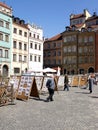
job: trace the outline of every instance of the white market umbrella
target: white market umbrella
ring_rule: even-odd
[[[52,72],[56,72],[56,70],[48,67],[48,68],[43,69],[44,74],[45,73]]]

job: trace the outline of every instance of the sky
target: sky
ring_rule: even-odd
[[[70,14],[79,14],[83,13],[83,10],[86,9],[87,9],[92,15],[94,11],[95,12],[98,14],[98,0],[0,0],[1,2],[5,2],[8,6],[11,6],[13,10],[13,14],[15,17],[19,17],[21,19],[25,20],[26,23],[35,24],[38,26],[42,27],[43,31],[43,36],[46,38],[50,38],[58,34],[63,32],[65,29],[65,27],[70,25]]]

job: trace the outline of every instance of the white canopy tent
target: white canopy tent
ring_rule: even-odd
[[[48,67],[48,68],[43,69],[44,74],[45,73],[47,73],[52,72],[50,73],[58,72],[56,70]]]

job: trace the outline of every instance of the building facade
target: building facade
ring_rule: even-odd
[[[10,74],[13,75],[20,75],[26,72],[27,72],[28,68],[28,33],[29,31],[26,24],[25,25],[25,21],[20,19],[21,18],[15,17],[13,15],[13,30],[12,34],[13,32],[13,36],[12,39],[13,37],[12,48],[12,52],[11,56],[12,54],[11,65],[11,70],[12,70]]]
[[[46,39],[44,43],[44,68],[50,67],[56,69],[58,68],[58,65],[61,69],[61,74],[62,72],[62,35],[60,34],[57,35],[49,39]]]
[[[0,1],[0,75],[5,76],[10,76],[11,70],[11,56],[12,40],[12,8],[11,8],[4,3],[1,3]]]
[[[43,45],[44,41],[43,36],[43,31],[41,27],[37,27],[39,26],[32,24],[34,25],[28,24],[27,25],[27,26],[29,30],[29,34],[28,39],[29,39],[28,44],[29,42],[28,47],[28,71],[37,72],[42,72],[43,66]]]

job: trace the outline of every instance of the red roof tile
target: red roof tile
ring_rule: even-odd
[[[11,7],[10,7],[4,3],[0,2],[0,6],[2,6],[6,8],[11,10]]]
[[[78,15],[73,15],[73,17],[69,19],[75,19],[79,18],[84,17],[86,16],[83,14],[76,14]]]
[[[54,41],[59,39],[60,37],[61,39],[61,34],[57,34],[59,35],[56,35],[53,37],[46,40],[47,41]]]

